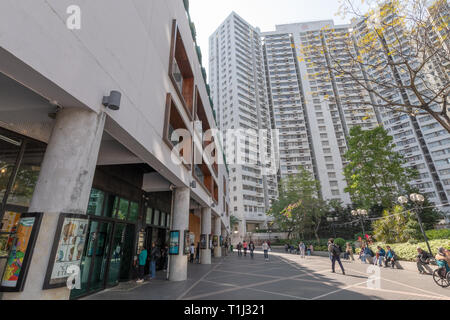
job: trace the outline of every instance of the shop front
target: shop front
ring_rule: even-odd
[[[6,286],[10,283],[16,282],[20,271],[20,266],[13,270],[13,263],[18,259],[8,259],[8,257],[16,252],[17,237],[17,232],[21,223],[21,215],[27,212],[39,174],[42,161],[46,148],[46,144],[15,133],[11,131],[0,128],[0,228],[0,269],[1,283]],[[20,254],[20,249],[16,253]]]

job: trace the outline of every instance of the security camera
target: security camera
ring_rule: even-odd
[[[120,108],[121,97],[121,93],[117,91],[111,91],[109,96],[105,96],[104,95],[102,104],[106,107],[111,109],[112,110],[119,110]]]

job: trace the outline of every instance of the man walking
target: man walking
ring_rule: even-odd
[[[243,243],[244,255],[245,256],[246,256],[248,247],[247,248],[247,243],[244,239]]]
[[[150,255],[150,279],[155,279],[156,275],[156,264],[157,260],[161,257],[161,253],[159,248],[157,247],[156,246],[155,242],[152,242],[152,247]]]
[[[253,260],[254,257],[254,252],[255,246],[253,242],[254,241],[250,241],[249,245],[250,255]]]
[[[330,253],[332,265],[332,273],[335,273],[335,262],[337,261],[339,264],[343,274],[344,276],[345,274],[344,268],[340,259],[340,254],[341,252],[339,248],[335,243],[334,245],[334,239],[332,238],[327,242],[329,243],[328,248],[329,253]]]
[[[262,247],[264,254],[265,261],[268,261],[269,259],[268,254],[269,246],[267,242],[265,240],[262,245]]]

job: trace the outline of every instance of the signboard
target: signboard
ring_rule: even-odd
[[[55,236],[43,288],[46,289],[61,287],[66,286],[67,280],[71,273],[66,272],[68,268],[73,266],[80,267],[87,236],[89,220],[87,215],[67,214],[61,212]]]
[[[172,231],[170,232],[169,247],[169,255],[177,255],[179,254],[180,238],[180,231]]]
[[[22,213],[19,221],[16,234],[13,240],[12,248],[8,256],[0,287],[0,291],[15,292],[23,291],[23,289],[31,260],[38,232],[42,218],[42,213]]]
[[[201,234],[200,237],[200,249],[207,249],[207,243],[206,234]]]
[[[185,255],[189,255],[190,253],[190,244],[194,242],[191,242],[190,239],[190,235],[189,230],[185,230],[184,233],[184,250],[183,254]]]

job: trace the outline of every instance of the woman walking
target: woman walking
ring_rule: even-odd
[[[353,254],[353,249],[349,241],[348,243],[347,241],[346,246],[346,252],[349,258],[351,257],[352,261],[354,261],[355,260]]]

